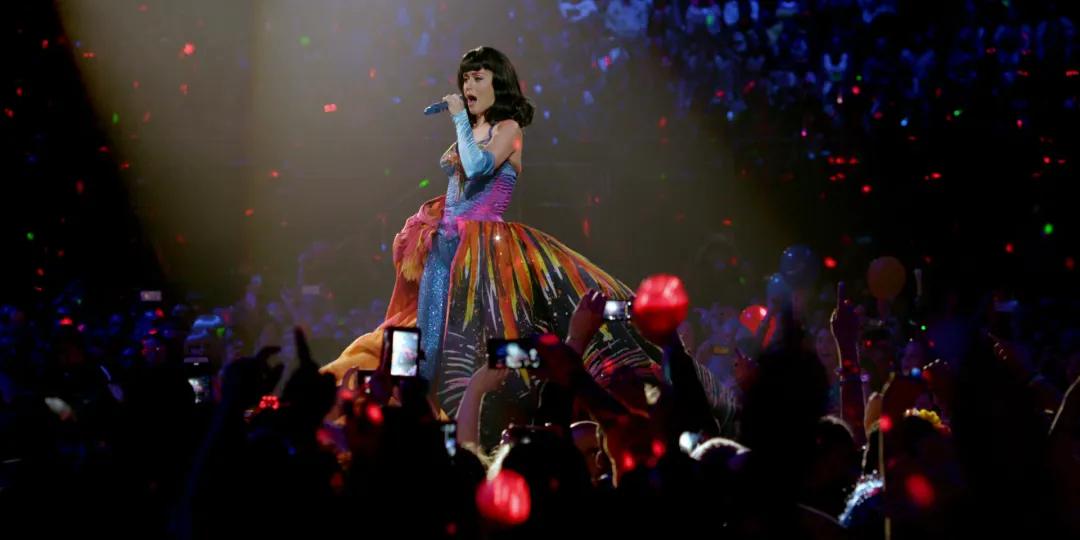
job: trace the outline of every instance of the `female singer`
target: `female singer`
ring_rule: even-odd
[[[457,140],[443,153],[439,164],[449,179],[445,195],[424,203],[395,238],[393,251],[397,277],[385,322],[375,331],[358,338],[335,361],[323,368],[341,378],[348,368],[375,369],[379,362],[383,328],[390,326],[417,326],[421,332],[421,345],[426,357],[419,371],[431,384],[439,405],[452,416],[471,374],[486,361],[486,341],[490,338],[518,338],[544,332],[565,333],[577,301],[590,289],[596,289],[611,299],[629,299],[631,290],[552,237],[534,228],[501,220],[522,170],[523,132],[533,118],[533,105],[522,94],[514,67],[503,53],[486,46],[466,52],[456,74],[459,93],[444,96]],[[657,351],[627,324],[606,324],[583,354],[590,372],[599,377],[622,367],[653,371]],[[528,391],[528,376],[524,373],[507,395],[510,402]]]

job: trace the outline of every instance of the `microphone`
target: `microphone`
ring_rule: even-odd
[[[423,110],[424,115],[433,115],[448,110],[448,104],[444,101],[440,101],[430,105]]]

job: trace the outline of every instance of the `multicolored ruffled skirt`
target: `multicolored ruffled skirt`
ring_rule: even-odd
[[[551,331],[565,337],[571,316],[579,299],[590,289],[600,290],[611,299],[629,299],[633,291],[580,255],[546,233],[518,223],[466,220],[457,222],[457,244],[450,268],[440,357],[434,365],[432,387],[438,404],[452,417],[472,373],[487,361],[486,343],[489,338],[518,338]],[[416,326],[420,279],[442,217],[444,197],[425,202],[417,214],[409,218],[394,242],[394,261],[397,277],[385,322],[374,331],[358,338],[333,362],[322,368],[341,379],[349,368],[374,369],[378,366],[382,342],[382,329],[388,326]],[[585,366],[599,381],[618,371],[624,374],[637,373],[642,378],[657,379],[660,350],[642,338],[628,323],[607,323],[585,351]],[[528,423],[529,395],[535,397],[535,384],[523,370],[518,378],[511,378],[501,396],[488,397],[521,409],[521,414],[512,414],[510,420]]]

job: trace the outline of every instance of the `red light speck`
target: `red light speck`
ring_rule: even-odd
[[[905,484],[906,490],[910,498],[915,505],[925,508],[933,505],[935,498],[934,488],[923,474],[914,474],[907,478]]]

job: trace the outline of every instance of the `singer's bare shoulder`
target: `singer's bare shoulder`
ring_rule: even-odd
[[[505,160],[509,160],[516,170],[520,173],[522,169],[521,155],[523,148],[523,131],[516,120],[506,119],[499,122],[493,127],[492,136],[492,141],[487,148],[493,153],[496,163],[501,163]]]
[[[504,120],[497,122],[493,129],[493,135],[501,133],[508,133],[512,135],[521,135],[522,130],[517,121],[513,119],[504,119]]]

